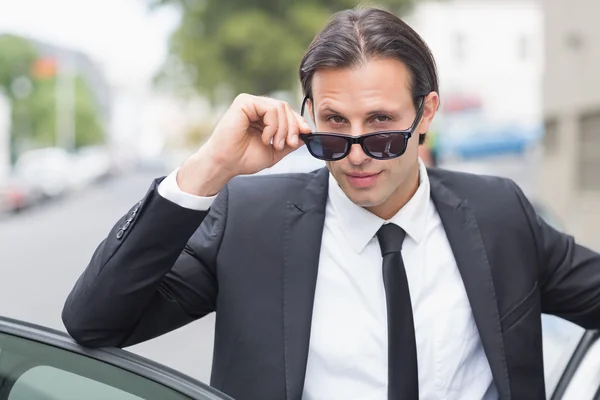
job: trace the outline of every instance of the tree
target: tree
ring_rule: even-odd
[[[55,77],[34,80],[34,89],[28,97],[23,99],[13,99],[13,133],[16,143],[21,150],[34,147],[43,147],[59,145],[57,141],[56,125],[56,87],[57,83]],[[90,145],[99,144],[104,141],[104,129],[101,123],[96,104],[85,81],[79,76],[74,76],[74,89],[75,105],[74,110],[75,132],[75,148]]]
[[[29,40],[13,35],[0,35],[0,90],[5,92],[11,104],[12,112],[12,124],[11,135],[13,159],[20,151],[30,148],[50,146],[56,145],[56,95],[58,64],[54,58],[41,55]],[[73,77],[75,102],[74,110],[75,130],[75,147],[101,143],[104,139],[104,131],[100,118],[97,105],[85,80],[75,73]]]
[[[21,77],[30,77],[33,64],[38,57],[38,53],[33,45],[25,39],[17,36],[9,35],[0,35],[0,88],[4,89],[7,95],[12,98],[13,96],[12,86],[16,78]]]
[[[165,65],[157,79],[158,83],[183,86],[192,84],[199,92],[217,101],[220,88],[230,87],[230,95],[241,92],[257,94],[266,94],[282,90],[293,90],[297,84],[297,69],[303,53],[316,33],[326,22],[333,12],[354,7],[356,0],[191,0],[148,0],[153,7],[169,5],[178,7],[182,12],[181,24],[170,39],[170,59]],[[416,0],[382,0],[377,3],[400,13],[406,11]]]

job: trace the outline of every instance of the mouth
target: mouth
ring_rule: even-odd
[[[350,173],[346,174],[348,180],[351,185],[356,188],[366,188],[374,185],[381,173],[382,172],[376,173]]]

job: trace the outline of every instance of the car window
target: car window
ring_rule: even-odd
[[[0,334],[0,399],[15,400],[74,400],[78,399],[145,400],[186,400],[191,398],[151,380],[101,361],[79,354],[30,340],[5,334]]]
[[[142,400],[143,398],[106,384],[78,375],[74,373],[53,367],[45,366],[39,366],[29,370],[19,377],[10,391],[8,400],[50,400],[77,399],[98,400],[108,399],[117,400]]]

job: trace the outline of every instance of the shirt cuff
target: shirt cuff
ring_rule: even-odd
[[[164,179],[158,186],[158,192],[160,196],[184,208],[199,211],[205,211],[209,210],[217,195],[206,197],[197,196],[182,191],[179,187],[176,179],[178,168],[177,168]]]

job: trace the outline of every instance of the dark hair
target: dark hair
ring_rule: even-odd
[[[318,69],[352,67],[376,57],[393,58],[403,62],[409,69],[412,81],[410,85],[416,109],[422,97],[434,91],[439,93],[438,80],[435,61],[430,49],[421,37],[409,26],[394,14],[378,8],[364,8],[360,7],[335,13],[327,24],[315,37],[302,60],[299,72],[304,95],[312,99],[312,77]],[[421,134],[419,140],[420,145],[424,143],[426,134]]]

